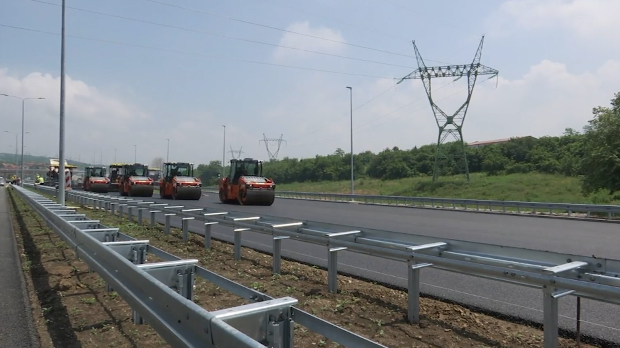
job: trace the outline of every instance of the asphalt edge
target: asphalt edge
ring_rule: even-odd
[[[32,313],[32,306],[30,302],[29,294],[24,274],[22,270],[22,261],[19,252],[15,232],[14,223],[12,217],[16,212],[12,209],[9,200],[10,198],[14,200],[13,193],[8,190],[13,188],[8,187],[5,189],[7,194],[6,196],[7,204],[9,208],[10,215],[9,220],[9,229],[11,233],[13,241],[13,250],[19,270],[20,285],[22,292],[22,303],[24,307],[27,320],[27,329],[29,333],[31,345],[32,348],[40,348],[40,337],[35,327],[34,320]]]

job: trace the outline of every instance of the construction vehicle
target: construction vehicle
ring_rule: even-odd
[[[105,193],[109,192],[110,180],[106,176],[106,167],[96,166],[90,167],[85,167],[83,182],[82,186],[84,191],[88,191],[101,193]]]
[[[157,168],[149,167],[149,171],[148,176],[154,180],[152,181],[159,182],[160,180],[162,175],[162,171],[161,168]]]
[[[160,197],[185,200],[199,200],[202,195],[202,184],[199,178],[194,177],[194,166],[192,163],[172,162],[163,163],[164,166],[163,175],[159,182]]]
[[[122,179],[123,171],[123,167],[126,165],[123,163],[113,163],[109,165],[109,172],[110,170],[109,179],[109,186],[108,190],[111,192],[116,192],[120,191],[121,177]]]
[[[237,203],[241,205],[263,205],[268,206],[272,205],[275,199],[275,184],[272,179],[263,176],[263,162],[249,157],[244,159],[232,159],[230,162],[230,171],[228,176],[221,179],[219,186],[219,198],[221,203]]]
[[[50,186],[58,188],[58,184],[60,179],[60,182],[64,182],[64,174],[59,175],[59,170],[60,164],[58,159],[50,159],[49,171],[47,171],[45,180],[43,186]],[[71,178],[73,178],[74,171],[78,167],[74,165],[69,165],[65,160],[65,170],[69,170]]]
[[[153,197],[154,183],[152,179],[148,177],[148,165],[137,163],[132,164],[125,164],[121,169],[122,173],[119,190],[121,196]]]

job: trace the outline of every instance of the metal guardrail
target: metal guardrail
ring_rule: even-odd
[[[509,201],[467,199],[404,196],[369,195],[305,192],[283,191],[276,191],[276,197],[281,198],[338,202],[352,202],[366,204],[422,208],[447,209],[474,212],[494,212],[522,214],[529,212],[535,214],[539,212],[547,211],[551,214],[539,216],[551,216],[555,212],[563,212],[569,217],[574,217],[574,213],[583,213],[587,219],[591,219],[593,214],[604,214],[606,220],[612,220],[616,214],[620,213],[620,205],[577,204],[567,203],[539,202]],[[204,187],[204,191],[212,193],[218,193],[218,187]]]
[[[544,326],[544,348],[556,348],[558,341],[558,299],[568,295],[577,296],[620,305],[620,260],[559,253],[456,240],[436,238],[404,233],[339,225],[310,221],[300,221],[270,216],[251,216],[240,213],[218,211],[206,208],[187,208],[183,206],[110,196],[81,191],[71,191],[67,197],[81,204],[88,205],[122,216],[126,209],[129,220],[136,211],[141,224],[144,210],[149,212],[151,225],[155,224],[155,214],[163,214],[165,218],[165,231],[169,234],[172,216],[180,217],[183,239],[187,242],[190,220],[204,221],[205,248],[210,248],[212,226],[216,224],[231,227],[234,234],[234,258],[240,260],[242,235],[250,231],[273,236],[273,272],[279,274],[281,255],[281,241],[288,238],[326,246],[328,265],[328,288],[330,292],[337,292],[337,252],[344,250],[406,262],[408,273],[408,322],[414,323],[419,321],[420,272],[424,268],[430,267],[539,289],[543,292]]]
[[[107,291],[116,291],[133,309],[133,321],[137,324],[148,324],[173,347],[231,347],[256,348],[261,347],[292,348],[294,322],[299,324],[338,343],[353,347],[387,348],[381,345],[294,307],[298,300],[290,297],[274,298],[244,286],[196,265],[199,260],[191,259],[182,259],[150,245],[148,240],[137,240],[120,232],[118,228],[113,228],[103,225],[97,220],[92,220],[83,214],[77,214],[75,209],[61,205],[34,192],[18,186],[13,186],[59,236],[75,250],[77,256],[85,261],[89,267],[104,279]],[[193,287],[196,275],[254,303],[210,312],[193,302]],[[164,262],[146,263],[149,253],[164,260]],[[36,186],[38,190],[55,192],[54,187]],[[71,198],[78,198],[72,193]]]

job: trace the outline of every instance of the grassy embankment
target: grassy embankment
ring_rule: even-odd
[[[582,203],[607,204],[620,204],[620,196],[614,197],[603,192],[597,194],[584,197],[581,193],[579,178],[555,175],[531,173],[529,174],[516,174],[497,176],[488,176],[484,174],[471,174],[471,180],[468,184],[464,176],[440,178],[437,183],[432,184],[430,177],[424,178],[410,178],[385,181],[377,179],[361,179],[355,181],[355,193],[364,194],[406,196],[481,199],[541,202]],[[278,191],[293,191],[339,193],[350,193],[350,181],[335,181],[333,182],[311,182],[284,184],[278,184]]]

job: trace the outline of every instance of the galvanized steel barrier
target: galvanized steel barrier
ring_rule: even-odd
[[[551,216],[555,213],[562,212],[568,217],[575,217],[576,212],[584,214],[586,219],[593,219],[592,214],[603,214],[606,220],[612,220],[616,214],[620,212],[620,205],[577,204],[563,203],[486,200],[446,198],[400,196],[347,194],[287,191],[276,191],[276,197],[290,199],[337,202],[352,202],[366,204],[435,209],[448,209],[461,211],[524,214],[529,213],[533,214],[549,212],[549,215],[536,215],[540,216]],[[205,187],[204,191],[217,194],[219,190],[215,187]]]
[[[107,291],[116,291],[133,309],[133,321],[137,324],[147,323],[173,347],[231,347],[256,348],[260,347],[293,348],[293,325],[297,323],[340,344],[353,347],[381,348],[385,347],[294,307],[298,301],[292,297],[274,298],[239,284],[196,265],[199,260],[191,259],[182,259],[150,245],[148,240],[137,240],[120,232],[119,228],[105,226],[70,207],[61,205],[34,192],[18,186],[12,186],[46,222],[76,253],[77,257],[84,260],[88,266],[105,280]],[[253,303],[209,312],[193,302],[193,286],[196,275]],[[149,253],[165,261],[147,264],[147,257]],[[77,191],[69,191],[67,198],[83,200]],[[55,188],[25,184],[51,193],[56,192]]]
[[[544,342],[546,348],[557,347],[558,337],[558,300],[563,296],[571,295],[614,304],[620,304],[620,260],[598,258],[594,256],[575,255],[456,240],[435,238],[404,233],[331,224],[312,221],[296,221],[280,217],[266,216],[253,216],[236,212],[227,212],[204,208],[186,208],[180,205],[171,205],[73,190],[67,197],[81,204],[88,205],[122,216],[127,212],[127,218],[132,219],[136,211],[138,222],[142,223],[143,211],[149,212],[151,225],[155,225],[155,214],[165,215],[165,231],[169,233],[172,216],[181,217],[182,238],[187,242],[190,221],[197,220],[204,222],[205,247],[210,248],[212,226],[217,224],[232,228],[234,236],[234,259],[241,258],[242,233],[253,232],[271,235],[273,239],[273,273],[280,273],[281,240],[289,238],[314,244],[325,245],[328,262],[328,288],[330,292],[337,292],[337,257],[339,251],[346,250],[406,262],[408,273],[408,321],[414,323],[419,321],[419,286],[421,269],[429,267],[541,289],[543,297],[544,321]]]

